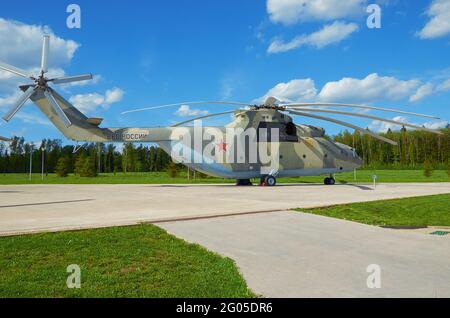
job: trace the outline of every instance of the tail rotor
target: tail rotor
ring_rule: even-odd
[[[9,122],[28,100],[38,91],[42,91],[55,113],[62,121],[66,127],[71,126],[71,122],[53,95],[48,83],[51,82],[54,84],[64,84],[92,79],[93,78],[92,74],[86,74],[74,76],[67,76],[50,79],[44,76],[48,71],[48,58],[50,46],[50,35],[44,35],[43,40],[40,73],[37,77],[19,68],[4,63],[0,63],[0,69],[29,79],[33,80],[34,84],[24,86],[24,92],[13,106],[2,118],[7,122]]]

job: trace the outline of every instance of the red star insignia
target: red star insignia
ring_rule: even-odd
[[[227,144],[222,141],[221,143],[216,144],[218,147],[220,151],[222,151],[226,152],[227,150]]]

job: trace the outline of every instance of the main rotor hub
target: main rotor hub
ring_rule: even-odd
[[[265,104],[261,105],[255,105],[252,107],[256,110],[263,109],[277,110],[282,111],[286,109],[287,108],[283,106],[279,106],[274,104],[266,105],[268,104]]]
[[[46,77],[45,79],[43,72],[35,81],[38,86],[42,88],[46,88],[47,87],[47,83],[48,81]]]

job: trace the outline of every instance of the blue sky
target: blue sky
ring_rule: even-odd
[[[44,1],[3,1],[0,16],[0,61],[30,70],[39,66],[42,32],[52,34],[50,65],[54,74],[75,74],[91,72],[96,75],[96,79],[82,85],[56,88],[65,98],[74,102],[89,116],[105,117],[104,126],[123,127],[164,126],[190,117],[180,116],[201,111],[218,112],[231,108],[226,106],[192,107],[186,112],[178,112],[176,107],[121,116],[122,111],[154,105],[197,100],[221,100],[250,102],[272,94],[289,101],[320,101],[362,103],[438,115],[443,121],[428,122],[414,117],[401,118],[392,113],[386,116],[436,128],[445,126],[450,118],[450,0],[383,0],[331,0],[324,2],[313,0],[280,0],[212,1],[208,0],[128,1]],[[35,141],[45,138],[64,138],[32,104],[27,104],[9,124],[0,124],[0,135],[7,136],[14,134]],[[0,72],[0,114],[4,114],[18,95],[17,85],[24,82],[20,79]],[[66,6],[76,2],[81,8],[81,29],[69,29],[66,25]],[[372,3],[378,3],[382,10],[381,29],[368,29],[366,7]],[[332,135],[344,129],[332,124],[296,117],[295,122],[321,125]],[[344,117],[348,121],[378,131],[390,127],[366,120]],[[213,125],[226,123],[231,118],[227,116],[204,122]]]

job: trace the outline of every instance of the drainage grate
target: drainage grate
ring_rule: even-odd
[[[450,234],[450,232],[446,231],[436,231],[429,234],[433,235],[444,236]]]

